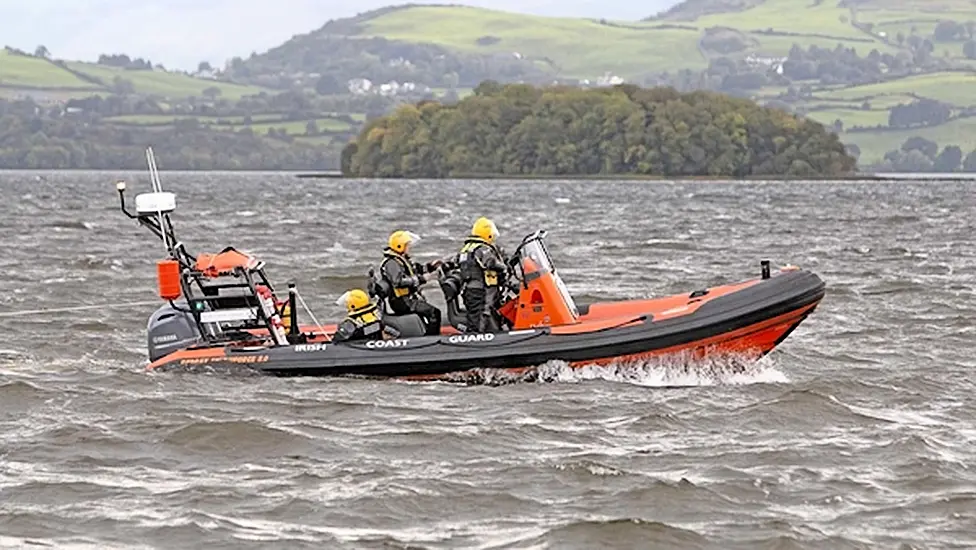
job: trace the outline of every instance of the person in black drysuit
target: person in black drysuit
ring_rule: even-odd
[[[426,335],[440,335],[442,314],[440,310],[428,302],[421,292],[420,287],[427,282],[427,277],[439,267],[442,262],[436,261],[423,265],[412,261],[409,255],[410,245],[420,239],[415,234],[405,231],[396,231],[390,236],[387,248],[384,251],[384,259],[380,266],[380,276],[388,285],[388,302],[393,315],[401,315],[413,313],[419,315],[424,323]]]
[[[457,258],[461,282],[461,295],[467,314],[466,332],[497,332],[501,330],[501,322],[497,310],[501,296],[501,290],[508,273],[508,268],[503,254],[495,245],[498,235],[497,228],[491,220],[483,217],[476,221]]]
[[[360,289],[353,289],[343,294],[336,303],[344,306],[347,310],[347,317],[340,322],[331,338],[334,343],[364,340],[378,340],[383,339],[385,330],[376,305],[371,302],[367,294]]]

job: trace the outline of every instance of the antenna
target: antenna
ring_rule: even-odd
[[[160,181],[152,147],[147,147],[146,152],[147,161],[149,169],[152,188],[154,192],[158,193],[162,192]],[[162,210],[157,210],[160,229],[165,249],[170,255],[175,257],[174,253],[169,243],[167,232],[167,226],[164,222]]]
[[[152,188],[154,192],[160,192],[162,191],[157,168],[152,147],[147,147],[146,153],[149,166]]]

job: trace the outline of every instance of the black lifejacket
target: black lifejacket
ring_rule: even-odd
[[[377,340],[383,338],[383,328],[376,304],[372,304],[360,310],[349,313],[346,318],[342,321],[337,329],[345,333],[345,338],[339,341],[352,340]]]
[[[416,285],[396,287],[396,281],[392,281],[386,278],[384,268],[387,262],[394,261],[403,269],[405,275],[417,283],[417,274],[412,262],[402,255],[391,249],[387,248],[384,252],[384,259],[380,266],[380,277],[386,284],[389,289],[388,298],[403,298],[413,293],[418,292]]]
[[[458,261],[461,274],[462,283],[466,285],[479,286],[498,286],[505,274],[503,268],[487,266],[483,267],[476,257],[476,252],[483,247],[489,248],[500,266],[504,266],[504,260],[502,254],[496,246],[479,237],[470,236],[465,241],[458,255]]]

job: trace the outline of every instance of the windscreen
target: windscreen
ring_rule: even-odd
[[[546,251],[539,240],[533,240],[523,246],[521,252],[522,257],[531,259],[537,269],[541,273],[549,273],[554,271],[552,264]]]
[[[578,310],[573,299],[563,281],[556,271],[552,263],[548,252],[542,240],[534,240],[522,246],[522,258],[530,258],[535,264],[539,273],[551,273],[558,289],[565,303],[575,317],[579,316]]]

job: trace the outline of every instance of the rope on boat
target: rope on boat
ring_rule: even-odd
[[[295,294],[302,306],[306,312],[310,317],[321,334],[325,335],[326,332],[321,324],[314,315],[311,310],[307,305],[302,296],[297,289],[294,288]]]
[[[0,312],[0,318],[24,316],[25,315],[35,315],[49,313],[59,313],[100,309],[111,309],[115,308],[141,306],[159,304],[159,300],[154,301],[119,303],[96,305],[78,306],[62,308],[43,309],[6,312]]]

